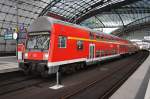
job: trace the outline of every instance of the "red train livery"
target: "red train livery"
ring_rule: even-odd
[[[121,54],[132,53],[138,50],[138,47],[134,45],[129,41],[122,39],[118,37],[102,33],[83,27],[69,23],[54,19],[49,17],[44,16],[38,18],[32,23],[28,29],[28,38],[25,47],[25,51],[19,50],[18,49],[18,54],[19,66],[24,72],[28,73],[32,71],[37,71],[42,74],[50,74],[55,73],[62,67],[67,67],[66,71],[71,69],[70,68],[76,67],[76,64],[81,67],[86,65],[95,63],[106,59],[115,57],[121,55]]]

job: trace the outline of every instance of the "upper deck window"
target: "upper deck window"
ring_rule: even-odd
[[[66,47],[67,43],[66,45],[67,41],[67,38],[64,36],[59,36],[58,39],[58,47],[61,48],[66,48]]]
[[[77,48],[78,50],[82,50],[83,48],[83,41],[79,40],[77,42]]]
[[[100,36],[96,35],[96,40],[100,40]]]
[[[94,35],[91,31],[89,34],[90,35],[90,39],[94,39]]]

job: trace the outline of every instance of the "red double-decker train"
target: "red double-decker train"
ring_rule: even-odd
[[[68,71],[76,70],[84,67],[90,64],[93,64],[101,61],[104,60],[112,58],[125,54],[133,53],[139,50],[139,48],[135,45],[133,45],[130,41],[122,39],[118,37],[102,33],[83,27],[70,23],[65,22],[48,17],[44,16],[38,18],[32,23],[28,29],[28,38],[27,40],[24,48],[19,48],[23,46],[19,45],[18,48],[18,57],[19,67],[26,73],[33,72],[37,72],[43,75],[55,73],[60,69],[67,72]]]

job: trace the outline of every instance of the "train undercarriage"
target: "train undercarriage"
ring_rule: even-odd
[[[40,75],[45,78],[52,74],[57,73],[59,70],[62,73],[70,74],[83,69],[87,69],[88,66],[92,64],[96,64],[101,62],[99,61],[95,61],[91,63],[89,63],[87,64],[84,60],[83,62],[79,62],[68,64],[61,65],[57,66],[53,66],[49,67],[47,65],[47,61],[34,61],[24,60],[24,62],[20,63],[19,64],[20,69],[27,75],[32,74],[36,75]],[[125,54],[120,54],[119,56],[123,57],[128,56],[133,54],[135,53],[127,53]],[[114,57],[110,58],[104,60],[113,59],[114,59]],[[102,61],[104,61],[103,59]]]
[[[56,66],[49,68],[46,63],[36,62],[22,62],[24,63],[19,63],[19,68],[25,73],[23,74],[29,75],[31,74],[36,75],[40,75],[45,78],[52,74],[56,73],[58,71],[62,72],[60,73],[64,73],[68,74],[73,73],[82,69],[86,69],[87,67],[85,63],[86,62],[80,62],[69,64],[62,65],[58,66]]]

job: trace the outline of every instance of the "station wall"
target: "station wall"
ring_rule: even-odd
[[[9,53],[7,54],[11,53],[15,53],[16,51],[16,40],[4,40],[4,37],[0,37],[0,55],[5,53]]]

